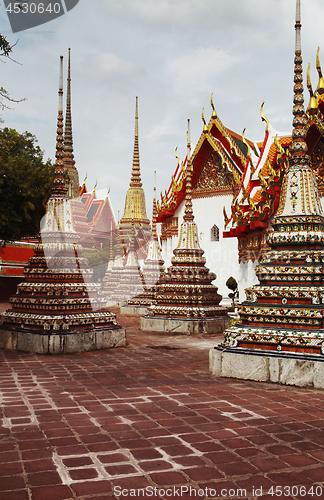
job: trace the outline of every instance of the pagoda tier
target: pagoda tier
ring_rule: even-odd
[[[206,261],[203,256],[204,252],[199,245],[198,229],[194,219],[191,195],[191,180],[192,170],[190,159],[187,163],[186,176],[186,187],[185,212],[181,226],[178,246],[174,250],[170,266],[163,281],[154,287],[156,303],[150,307],[148,315],[141,318],[141,326],[143,330],[155,329],[159,331],[174,330],[175,326],[172,327],[172,322],[178,322],[179,326],[178,331],[182,333],[191,333],[198,332],[215,333],[224,330],[228,322],[227,309],[219,305],[222,298],[217,292],[217,287],[211,284],[213,277],[205,265]],[[188,320],[192,321],[190,326]]]
[[[58,126],[57,131],[56,162],[54,181],[51,196],[47,204],[45,218],[41,233],[42,243],[34,246],[35,256],[31,257],[24,271],[25,281],[18,286],[16,294],[10,300],[12,308],[1,315],[0,338],[0,347],[43,353],[55,353],[78,352],[110,347],[126,344],[125,330],[116,324],[115,315],[104,309],[106,300],[97,297],[99,286],[90,282],[92,272],[88,267],[87,260],[82,257],[82,247],[79,243],[80,239],[73,226],[71,202],[68,196],[65,181],[63,159],[62,64],[61,59]]]
[[[187,318],[210,318],[218,316],[225,316],[227,312],[226,308],[219,306],[222,296],[217,293],[217,288],[211,283],[213,278],[205,265],[206,261],[203,256],[204,252],[199,246],[198,231],[196,223],[182,223],[180,230],[180,235],[178,247],[173,251],[174,255],[171,261],[172,265],[170,266],[162,283],[158,283],[155,287],[155,296],[156,304],[150,308],[150,314],[157,316],[171,316]]]
[[[293,129],[291,153],[281,191],[279,208],[272,222],[273,227],[268,236],[269,250],[264,253],[256,269],[256,273],[260,283],[246,290],[246,301],[239,306],[239,311],[241,322],[225,332],[225,346],[253,350],[278,351],[294,353],[324,354],[323,306],[324,302],[324,223],[323,212],[319,198],[315,176],[310,166],[310,159],[307,152],[305,124],[306,120],[303,103],[302,62],[300,43],[300,1],[297,0],[295,68],[294,86]]]

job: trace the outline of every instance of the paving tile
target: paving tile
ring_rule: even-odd
[[[56,471],[56,467],[53,461],[48,459],[43,459],[45,460],[40,460],[30,461],[24,462],[24,466],[26,473],[38,472],[43,471]]]
[[[207,458],[213,462],[213,463],[218,464],[231,463],[236,462],[236,463],[241,461],[241,458],[237,455],[231,452],[226,451],[224,452],[220,452],[210,453],[204,454],[204,457]]]
[[[29,473],[27,474],[28,482],[31,486],[37,486],[50,485],[61,484],[61,479],[59,475],[56,471],[41,471],[43,472],[35,473]]]
[[[142,477],[133,477],[114,479],[111,480],[112,489],[114,492],[114,488],[124,489],[131,490],[129,489],[134,489],[145,488],[149,486],[152,486],[152,483],[148,481],[149,480],[145,477],[141,476]]]
[[[113,451],[118,449],[118,445],[116,443],[112,442],[105,442],[103,443],[93,443],[87,444],[87,449],[92,452],[109,451]]]
[[[253,474],[257,472],[257,468],[250,464],[251,463],[241,462],[236,462],[238,463],[218,464],[218,469],[222,470],[226,475],[235,476],[240,475]]]
[[[283,455],[285,454],[290,455],[293,451],[293,449],[287,446],[278,444],[278,445],[269,446],[266,448],[268,452],[272,453],[276,455]]]
[[[252,446],[250,445],[252,444],[248,441],[244,439],[236,438],[232,438],[234,439],[226,439],[221,441],[221,443],[224,447],[228,447],[234,449],[248,447]]]
[[[306,476],[314,481],[319,482],[323,484],[324,474],[324,467],[322,466],[323,467],[311,468],[313,469],[304,470],[303,472]],[[324,487],[323,489],[323,495],[324,493]]]
[[[82,480],[93,479],[98,478],[98,474],[96,470],[93,468],[85,468],[81,469],[69,470],[69,475],[73,481],[80,480],[78,481]]]
[[[75,483],[71,484],[71,488],[75,493],[76,495],[81,496],[82,499],[84,495],[89,495],[101,493],[108,493],[112,491],[112,488],[109,480],[106,481],[94,481]]]
[[[19,461],[19,456],[18,452],[7,452],[5,453],[0,453],[0,463],[13,462]]]
[[[275,470],[281,470],[287,468],[287,464],[283,461],[276,458],[272,458],[268,457],[266,458],[262,458],[254,459],[250,460],[250,463],[255,466],[255,467],[261,471],[265,472],[269,472]]]
[[[20,490],[19,491],[15,490],[17,491],[0,492],[0,500],[29,500],[28,490]]]
[[[307,456],[303,455],[284,455],[283,460],[293,467],[304,467],[318,463],[319,462]]]
[[[243,448],[235,450],[235,454],[236,453],[242,457],[247,458],[256,456],[260,455],[264,455],[264,451],[260,449],[256,448],[251,448]]]
[[[22,477],[17,475],[10,475],[12,476],[0,477],[0,492],[6,491],[10,491],[19,490],[25,487],[25,483]]]
[[[313,481],[303,473],[298,472],[294,471],[287,471],[289,472],[276,473],[272,473],[268,474],[268,478],[276,484],[278,485],[289,486],[305,485],[309,484]]]
[[[209,481],[215,479],[223,478],[224,476],[223,474],[218,471],[213,467],[204,466],[206,467],[202,467],[187,469],[184,472],[193,480],[200,483],[203,481]]]
[[[156,473],[152,473],[151,472],[150,477],[154,483],[158,485],[169,486],[182,484],[186,484],[188,482],[187,481],[184,475],[180,472],[177,472],[169,471],[167,472]]]
[[[26,462],[30,460],[39,460],[43,459],[52,458],[53,452],[54,451],[50,448],[45,448],[47,449],[38,450],[24,451],[21,453],[23,461]]]
[[[23,471],[22,466],[20,462],[12,462],[8,463],[2,463],[0,466],[0,477],[3,476],[10,476],[23,473]]]
[[[263,499],[263,495],[275,484],[267,478],[261,475],[254,475],[247,479],[237,479],[236,483],[240,487],[246,489],[247,492],[251,494],[253,493],[255,494]],[[262,491],[256,491],[261,490]]]
[[[66,458],[62,460],[63,464],[67,467],[69,468],[86,466],[87,465],[92,465],[93,463],[92,459],[89,457],[85,457],[80,457]]]

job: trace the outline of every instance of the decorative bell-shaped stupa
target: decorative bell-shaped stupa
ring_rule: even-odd
[[[260,283],[246,290],[246,301],[239,306],[240,322],[226,331],[224,345],[211,352],[211,369],[217,375],[257,380],[267,380],[295,385],[313,385],[320,387],[317,380],[323,380],[324,370],[323,356],[324,350],[323,312],[324,296],[324,276],[323,272],[324,252],[324,219],[315,177],[311,168],[307,145],[305,141],[306,133],[305,129],[306,119],[304,108],[301,45],[300,35],[301,29],[300,0],[297,0],[296,13],[296,44],[295,48],[293,128],[291,152],[282,186],[279,208],[272,222],[273,229],[268,236],[268,243],[270,250],[264,253],[260,263],[256,268],[256,273]]]
[[[156,303],[150,307],[148,315],[141,318],[141,330],[170,331],[189,334],[194,333],[212,333],[223,332],[227,325],[229,320],[227,309],[219,305],[222,298],[217,292],[217,287],[212,284],[212,276],[205,264],[204,252],[199,245],[198,229],[194,219],[192,203],[192,187],[191,183],[192,169],[190,158],[190,142],[188,129],[188,160],[186,170],[186,181],[185,212],[181,226],[178,246],[173,250],[172,264],[168,269],[166,276],[162,283],[158,283],[154,288]]]
[[[82,257],[82,247],[79,243],[80,239],[73,226],[71,204],[68,195],[64,171],[63,130],[63,56],[61,56],[60,70],[59,105],[57,128],[56,159],[55,175],[51,196],[47,204],[45,219],[41,233],[42,243],[34,246],[35,256],[29,259],[29,263],[24,271],[25,281],[18,286],[16,295],[10,298],[12,308],[1,315],[0,338],[0,347],[42,353],[65,353],[87,351],[126,344],[125,330],[116,324],[115,315],[104,309],[106,300],[97,296],[99,285],[89,282],[92,274],[86,259]]]

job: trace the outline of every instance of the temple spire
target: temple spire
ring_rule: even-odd
[[[156,225],[157,214],[156,197],[156,171],[154,171],[154,186],[153,201],[152,220],[152,234],[154,239],[158,240]]]
[[[71,109],[71,70],[70,53],[71,49],[69,47],[68,52],[68,65],[67,88],[66,111],[65,123],[64,142],[64,167],[68,170],[69,178],[69,197],[77,197],[79,194],[79,177],[75,165],[73,150],[72,122]]]
[[[67,189],[65,185],[64,170],[64,162],[63,139],[63,56],[60,56],[60,65],[59,88],[58,94],[59,96],[58,111],[57,126],[56,149],[56,158],[55,165],[54,180],[52,190],[52,195],[58,197],[66,197]]]
[[[187,158],[186,177],[186,181],[185,204],[185,212],[183,220],[187,222],[192,222],[194,219],[192,204],[192,167],[190,155],[191,153],[190,130],[190,121],[188,118],[187,144]]]
[[[306,134],[305,130],[306,120],[304,106],[302,65],[301,44],[301,23],[300,0],[296,0],[296,17],[295,28],[296,36],[295,40],[294,79],[294,86],[293,113],[294,117],[293,122],[292,145],[292,163],[294,164],[299,161],[301,155],[306,155],[308,149],[305,140]]]
[[[134,149],[133,156],[132,173],[130,185],[130,187],[141,187],[142,185],[141,181],[140,168],[139,145],[138,121],[138,98],[136,95],[136,99],[135,122],[135,128]]]
[[[282,216],[309,215],[322,215],[322,209],[318,194],[316,180],[310,165],[310,158],[308,154],[308,147],[306,141],[306,128],[307,120],[304,107],[301,44],[301,31],[300,0],[296,0],[296,21],[295,25],[296,35],[296,39],[294,65],[294,72],[293,125],[291,149],[291,154],[287,171],[282,184],[279,207],[276,214],[274,223]]]
[[[141,230],[150,237],[151,233],[150,222],[146,214],[145,195],[142,186],[140,170],[139,147],[138,120],[138,97],[136,97],[135,126],[135,134],[132,170],[130,184],[126,195],[124,213],[120,221],[120,224],[124,235],[128,241],[132,233],[132,225],[134,222],[136,230]]]

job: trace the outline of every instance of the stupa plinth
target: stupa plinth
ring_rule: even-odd
[[[300,0],[297,0],[296,17],[296,34],[293,121],[293,128],[291,154],[282,186],[279,208],[272,222],[273,229],[268,236],[269,251],[265,252],[260,263],[256,268],[256,273],[260,283],[246,290],[246,301],[239,305],[240,323],[225,331],[224,335],[225,339],[224,344],[210,352],[210,368],[213,373],[219,376],[265,381],[269,381],[292,385],[324,388],[324,333],[323,324],[324,278],[323,270],[324,254],[324,219],[315,177],[310,167],[310,159],[307,153],[306,134],[305,128],[306,120],[303,103],[302,64],[300,36],[301,25],[300,18]]]
[[[185,212],[181,226],[178,246],[174,249],[171,264],[163,281],[154,287],[156,303],[150,307],[148,315],[141,317],[141,329],[147,331],[156,331],[188,334],[199,333],[218,333],[224,331],[229,321],[227,309],[219,305],[222,298],[217,292],[217,288],[211,283],[213,278],[209,270],[205,265],[206,261],[203,256],[204,252],[201,248],[199,242],[198,229],[194,219],[192,203],[192,189],[191,182],[192,170],[191,163],[189,159],[186,170],[186,187]],[[190,148],[189,131],[188,132],[188,153],[187,157],[190,158]]]
[[[17,292],[10,300],[12,307],[0,316],[0,348],[12,349],[44,354],[73,353],[126,345],[125,329],[117,325],[115,315],[104,309],[106,301],[98,296],[99,286],[90,282],[92,274],[86,259],[82,257],[82,248],[79,235],[74,231],[70,198],[68,196],[64,170],[63,131],[63,110],[62,104],[63,90],[62,75],[63,61],[61,56],[59,96],[59,107],[57,133],[55,173],[51,196],[47,204],[45,219],[41,233],[42,243],[34,246],[35,256],[30,258],[28,266],[24,270],[25,281],[18,285]]]

